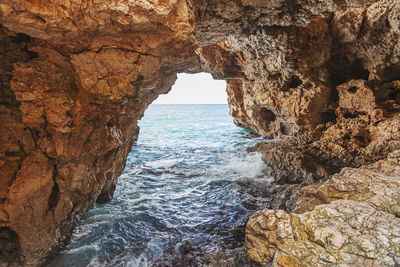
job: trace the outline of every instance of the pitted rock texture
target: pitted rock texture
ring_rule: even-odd
[[[14,63],[5,76],[10,80],[5,82],[4,93],[9,95],[10,105],[2,106],[1,146],[1,209],[0,225],[14,234],[19,252],[25,262],[35,264],[49,253],[49,249],[54,248],[63,243],[83,212],[93,205],[95,200],[108,200],[112,196],[117,178],[123,169],[125,160],[138,133],[137,119],[149,103],[144,102],[139,105],[134,105],[134,99],[125,99],[117,104],[91,94],[77,87],[72,75],[73,67],[64,56],[54,50],[43,45],[38,48],[34,58],[30,59],[29,54],[25,50],[26,43],[24,39],[20,45],[22,53],[26,53],[29,60],[13,61],[12,57],[4,59]],[[18,38],[3,30],[2,40]]]
[[[391,152],[400,148],[400,115],[397,102],[397,95],[400,89],[398,80],[389,83],[377,84],[373,81],[357,80],[352,80],[337,87],[338,95],[337,107],[332,114],[336,121],[327,123],[329,127],[324,130],[319,138],[314,141],[302,142],[297,138],[286,138],[273,142],[260,143],[250,150],[261,152],[264,160],[273,167],[277,183],[313,183],[325,180],[345,167],[357,167],[374,162],[385,157]]]
[[[400,220],[394,216],[384,212],[378,211],[372,206],[365,203],[348,200],[337,200],[329,204],[318,206],[311,212],[300,214],[288,214],[281,210],[266,210],[256,213],[256,217],[249,221],[247,235],[247,249],[251,259],[260,262],[273,261],[273,266],[393,266],[399,265],[400,241]]]
[[[356,169],[347,167],[320,186],[315,185],[303,188],[301,195],[294,213],[289,214],[281,210],[264,210],[258,212],[249,220],[246,231],[246,246],[251,259],[260,263],[272,261],[273,266],[398,266],[400,262],[400,221],[399,217],[400,181],[399,150],[390,155],[388,159]]]
[[[299,1],[269,1],[249,0],[231,1],[176,0],[156,1],[98,0],[50,1],[0,0],[0,83],[0,124],[0,261],[7,264],[11,261],[35,265],[66,242],[81,215],[96,202],[108,201],[112,197],[118,177],[124,167],[126,158],[139,132],[137,123],[150,103],[160,94],[169,92],[178,72],[211,72],[215,78],[226,79],[230,111],[236,124],[266,137],[272,137],[296,144],[293,155],[298,163],[310,157],[323,162],[299,164],[294,168],[279,167],[279,158],[285,154],[273,149],[275,162],[269,161],[275,170],[282,170],[280,181],[297,184],[319,181],[347,166],[359,166],[382,158],[399,147],[400,63],[399,26],[400,2],[395,0]]]
[[[7,264],[10,260],[35,265],[41,263],[51,252],[67,241],[80,216],[97,201],[104,202],[112,198],[117,179],[124,167],[126,158],[139,132],[137,123],[150,103],[160,94],[168,91],[176,79],[176,71],[196,65],[192,39],[193,28],[189,19],[193,17],[193,13],[185,1],[175,1],[154,7],[151,3],[132,4],[128,8],[128,3],[53,2],[43,1],[0,1],[1,41],[1,116],[0,139],[3,144],[0,148],[0,225],[1,233],[0,264]]]
[[[175,0],[161,2],[103,1],[75,1],[67,3],[56,1],[0,1],[1,71],[0,139],[3,144],[0,148],[0,227],[1,231],[0,264],[6,264],[10,261],[33,265],[39,264],[50,254],[66,242],[82,214],[96,202],[106,202],[112,198],[118,177],[124,168],[126,158],[139,132],[137,123],[150,103],[160,94],[168,92],[176,79],[176,73],[181,71],[198,72],[203,68],[219,77],[240,76],[240,68],[220,64],[228,62],[238,67],[235,54],[228,51],[219,44],[199,49],[194,36],[194,8],[189,1]],[[220,59],[211,61],[213,52],[218,54]]]
[[[323,13],[319,16],[304,17],[304,25],[293,24],[287,25],[283,19],[276,21],[277,25],[273,24],[266,24],[245,35],[230,35],[224,43],[233,51],[241,51],[245,60],[242,65],[245,78],[238,81],[228,81],[228,92],[230,96],[231,112],[237,124],[268,137],[296,136],[303,143],[308,140],[312,141],[330,133],[328,129],[343,117],[348,120],[358,118],[359,128],[368,128],[368,124],[378,122],[399,112],[398,88],[396,84],[399,79],[399,28],[398,17],[400,6],[399,1],[379,1],[369,6],[353,7],[342,11],[337,9],[335,13]],[[345,88],[353,88],[356,83],[360,87],[358,92],[344,92]],[[360,102],[358,104],[345,100],[348,96]],[[368,140],[359,140],[362,146],[368,145]],[[348,137],[359,136],[362,133],[350,133]],[[341,105],[343,109],[337,110]],[[363,94],[362,98],[356,97]]]
[[[371,165],[364,166],[357,169],[349,168],[345,168],[340,172],[322,184],[311,185],[304,187],[299,190],[299,198],[296,204],[296,208],[293,212],[298,213],[313,210],[316,205],[328,203],[337,199],[349,199],[361,202],[365,202],[373,206],[378,210],[391,213],[398,217],[400,216],[400,208],[398,200],[400,199],[400,193],[399,189],[400,185],[400,160],[400,149],[389,154],[388,160],[379,161]]]

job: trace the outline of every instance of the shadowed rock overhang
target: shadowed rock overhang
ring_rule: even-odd
[[[236,124],[266,137],[275,138],[279,142],[258,145],[266,161],[272,165],[279,183],[301,184],[324,181],[345,166],[356,167],[386,158],[389,153],[400,148],[400,2],[393,0],[302,1],[216,0],[116,1],[0,0],[0,208],[0,257],[3,262],[18,261],[28,264],[39,264],[52,252],[67,242],[80,217],[97,201],[104,202],[111,199],[128,154],[139,133],[137,122],[151,102],[160,94],[168,92],[175,81],[177,72],[209,72],[217,79],[226,79],[230,110]]]

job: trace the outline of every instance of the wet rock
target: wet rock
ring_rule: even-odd
[[[296,206],[296,204],[298,200],[298,190],[299,190],[307,184],[303,183],[301,184],[290,184],[278,185],[274,187],[273,188],[269,193],[269,194],[271,198],[270,202],[270,206],[268,206],[268,208],[273,209],[282,209],[288,212],[291,212]]]
[[[334,172],[331,165],[323,161],[324,160],[313,153],[313,151],[296,145],[284,142],[268,142],[264,143],[260,143],[250,150],[255,150],[261,152],[264,161],[271,166],[274,172],[274,178],[278,184],[287,184],[314,183],[327,178]]]
[[[251,261],[248,256],[246,249],[243,247],[237,249],[205,255],[202,260],[202,266],[207,267],[215,267],[219,266],[224,267],[239,267],[246,266],[253,267],[270,266],[270,264],[261,264]]]

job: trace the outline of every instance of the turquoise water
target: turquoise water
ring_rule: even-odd
[[[269,171],[258,154],[246,154],[246,148],[257,143],[261,139],[250,136],[249,132],[234,125],[228,111],[228,105],[151,105],[139,123],[141,128],[139,138],[128,158],[125,170],[119,179],[116,192],[112,201],[105,204],[98,204],[84,216],[80,224],[75,230],[70,244],[50,262],[50,266],[200,266],[203,254],[226,250],[242,246],[244,241],[244,226],[250,215],[256,210],[260,209],[269,201],[268,197],[262,195],[263,189],[270,185],[272,178],[268,175]]]

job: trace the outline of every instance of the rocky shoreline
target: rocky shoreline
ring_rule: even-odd
[[[275,266],[285,266],[351,264],[394,266],[398,263],[398,188],[398,152],[400,143],[400,2],[395,0],[299,1],[220,0],[112,1],[0,0],[0,217],[0,264],[40,265],[50,255],[66,244],[81,216],[97,202],[105,202],[111,199],[129,153],[139,134],[138,121],[152,101],[160,94],[168,92],[175,81],[177,72],[209,72],[214,78],[227,80],[228,101],[235,124],[276,141],[257,145],[253,150],[259,151],[273,170],[282,190],[271,207],[287,210],[269,210],[257,212],[247,226],[247,250],[251,259],[263,263],[272,260]],[[348,235],[356,235],[360,240],[350,239]],[[390,228],[384,228],[385,222],[390,222]]]
[[[299,198],[296,204],[296,208],[289,214],[282,210],[265,210],[257,212],[248,222],[246,232],[246,247],[250,258],[255,261],[261,263],[272,261],[273,266],[393,266],[398,266],[400,262],[400,180],[400,149],[388,155],[387,159],[358,168],[346,168],[322,184],[303,187],[298,192]]]

